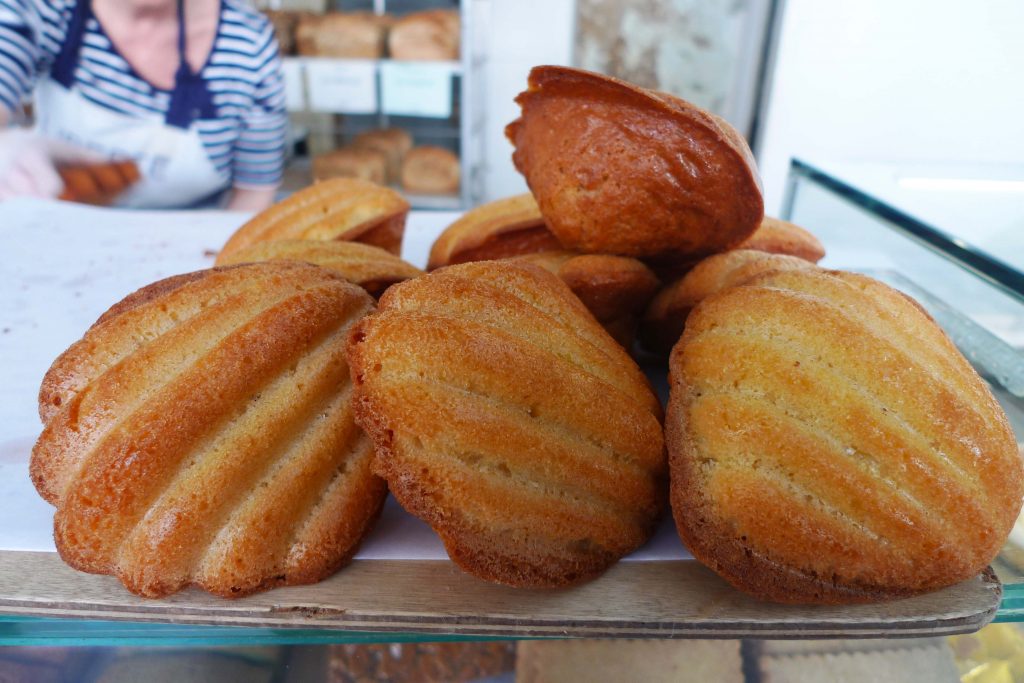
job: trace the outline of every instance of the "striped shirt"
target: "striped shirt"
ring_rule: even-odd
[[[210,56],[200,73],[213,98],[215,117],[194,122],[208,156],[223,180],[244,187],[275,186],[281,179],[286,125],[283,82],[277,43],[272,28],[266,18],[240,0],[221,0],[220,20]],[[37,78],[49,72],[66,37],[75,0],[0,0],[0,106],[13,112],[32,89]],[[74,86],[89,101],[113,111],[135,117],[166,115],[172,92],[155,87],[139,76],[119,53],[93,15],[86,22],[82,46],[74,75]]]

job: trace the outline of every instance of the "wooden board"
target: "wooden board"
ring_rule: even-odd
[[[942,591],[889,603],[836,607],[788,606],[759,602],[740,593],[694,561],[619,563],[598,580],[571,589],[532,591],[495,586],[465,574],[448,561],[357,561],[328,580],[316,585],[278,589],[237,600],[225,600],[191,589],[159,601],[132,596],[113,578],[79,573],[65,566],[55,553],[0,551],[0,614],[169,623],[463,635],[487,637],[589,637],[810,638],[944,635],[975,631],[993,619],[1003,592],[992,571]]]

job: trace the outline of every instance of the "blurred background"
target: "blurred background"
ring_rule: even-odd
[[[513,98],[524,89],[529,68],[538,64],[566,64],[599,71],[683,97],[724,117],[749,139],[762,171],[768,214],[779,213],[790,158],[802,156],[837,161],[1010,164],[1024,158],[1024,91],[1020,79],[1024,45],[1019,37],[1024,21],[1024,4],[1016,0],[988,0],[967,4],[950,0],[864,0],[857,2],[798,0],[392,0],[278,0],[260,6],[283,12],[276,22],[285,35],[311,20],[308,14],[367,12],[396,16],[439,7],[457,14],[460,20],[460,45],[455,59],[437,60],[397,75],[388,71],[391,58],[385,39],[377,56],[376,95],[361,103],[375,110],[353,113],[344,96],[325,97],[316,46],[304,49],[288,36],[281,41],[292,53],[286,62],[293,139],[300,153],[293,168],[302,168],[302,154],[321,154],[349,143],[361,130],[399,125],[411,131],[416,143],[444,147],[457,155],[463,172],[457,200],[420,199],[421,206],[467,206],[526,190],[524,182],[512,166],[503,127],[519,114]],[[400,74],[415,91],[420,103],[388,99],[392,84]],[[418,107],[434,109],[419,116],[402,115]]]

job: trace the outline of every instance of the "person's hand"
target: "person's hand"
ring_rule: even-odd
[[[11,128],[0,131],[0,201],[18,196],[29,196],[49,198],[57,197],[63,188],[63,182],[56,170],[48,144],[42,137],[29,130],[17,128]]]

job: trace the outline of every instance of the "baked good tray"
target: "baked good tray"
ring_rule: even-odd
[[[126,212],[26,199],[5,202],[0,232],[10,248],[0,267],[5,288],[0,298],[0,357],[5,358],[0,403],[0,644],[135,643],[223,643],[431,640],[454,638],[601,637],[804,638],[942,635],[974,631],[996,617],[1003,586],[992,570],[941,591],[888,603],[837,607],[788,606],[759,602],[735,590],[689,556],[667,519],[653,541],[591,583],[567,589],[535,591],[495,586],[464,573],[448,561],[436,536],[392,502],[352,564],[320,584],[276,589],[237,600],[224,600],[191,588],[159,601],[132,596],[112,577],[83,574],[67,567],[52,549],[52,508],[36,495],[27,476],[27,459],[40,427],[36,411],[37,386],[48,365],[106,309],[130,291],[162,277],[210,266],[218,248],[247,216],[223,212]],[[409,217],[403,256],[422,266],[432,240],[457,214],[414,212]]]

